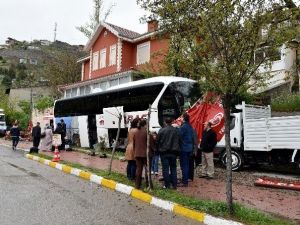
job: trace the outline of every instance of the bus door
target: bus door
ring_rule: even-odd
[[[92,148],[94,147],[92,146],[98,142],[97,133],[96,116],[97,115],[88,115],[88,133],[89,147]]]

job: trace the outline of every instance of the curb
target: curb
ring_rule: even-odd
[[[197,221],[209,225],[243,225],[242,223],[215,217],[205,213],[185,207],[179,204],[157,198],[151,195],[140,190],[134,188],[130,186],[119,183],[85,171],[62,164],[58,163],[36,156],[30,154],[26,154],[25,157],[32,160],[36,161],[40,163],[62,171],[68,174],[74,175],[102,186],[128,195],[134,198],[147,203],[153,205],[157,207],[171,212],[177,215],[183,216]]]

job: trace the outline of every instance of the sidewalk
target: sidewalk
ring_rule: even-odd
[[[250,208],[255,208],[273,214],[294,220],[300,223],[300,192],[294,191],[283,191],[279,189],[271,189],[260,187],[256,187],[253,185],[244,185],[233,183],[233,193],[234,201],[242,204]],[[218,178],[211,180],[196,178],[194,181],[189,183],[189,187],[185,188],[178,188],[178,191],[187,195],[195,198],[222,201],[226,201],[226,183]],[[60,153],[62,161],[63,160],[81,164],[85,166],[100,169],[107,169],[109,164],[109,158],[101,158],[77,152],[69,152],[63,151]],[[113,170],[118,172],[125,173],[127,163],[119,160],[113,160]],[[20,142],[17,148],[29,149],[32,143],[24,142]],[[4,139],[0,139],[0,145],[11,145],[10,141],[5,141]],[[53,156],[52,153],[46,152],[41,153]]]

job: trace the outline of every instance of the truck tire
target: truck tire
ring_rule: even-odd
[[[244,162],[243,156],[240,152],[233,150],[231,150],[232,156],[232,171],[238,171],[242,169]],[[226,151],[224,151],[221,156],[221,161],[223,166],[226,168],[226,161],[227,163],[226,156]]]

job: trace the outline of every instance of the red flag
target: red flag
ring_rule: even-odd
[[[198,100],[190,109],[186,111],[187,113],[190,117],[190,123],[195,130],[196,130],[198,138],[198,140],[201,140],[205,122],[211,122],[212,124],[212,129],[216,132],[217,136],[217,140],[220,141],[222,138],[224,134],[224,110],[221,103],[220,97],[215,95],[212,93],[208,93],[202,100]],[[183,120],[182,116],[172,122],[178,125],[182,124]]]

